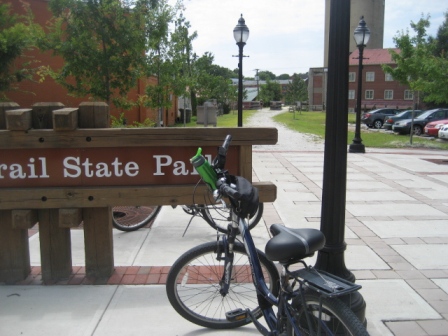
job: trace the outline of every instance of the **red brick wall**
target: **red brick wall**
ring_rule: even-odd
[[[385,74],[380,65],[364,65],[362,73],[362,97],[361,102],[362,108],[367,107],[367,109],[389,107],[393,108],[406,109],[412,107],[412,100],[404,100],[404,91],[409,89],[407,86],[403,85],[396,81],[385,81]],[[351,65],[349,68],[349,72],[355,72],[355,82],[349,82],[349,90],[355,90],[355,99],[349,99],[349,108],[355,108],[358,88],[358,65]],[[385,90],[393,90],[393,99],[389,100],[384,100],[384,94]],[[366,72],[375,72],[375,77],[373,82],[366,82]],[[368,99],[365,99],[365,90],[374,90],[374,96],[372,100]]]
[[[78,106],[81,102],[90,100],[89,96],[78,98],[70,96],[65,88],[58,84],[52,78],[46,78],[43,83],[28,81],[24,81],[18,84],[18,90],[5,93],[10,100],[25,108],[29,107],[38,102],[60,102],[69,107]],[[56,56],[52,56],[52,52],[47,52],[43,53],[38,50],[33,50],[26,53],[26,58],[17,61],[15,66],[19,66],[23,61],[36,60],[38,66],[47,65],[54,69],[62,68],[63,62],[63,58]],[[142,122],[147,118],[157,120],[157,114],[155,110],[143,107],[136,107],[128,111],[122,111],[111,103],[110,110],[112,115],[118,117],[121,112],[124,112],[129,124],[135,121]],[[48,0],[25,0],[29,4],[34,16],[36,22],[44,27],[51,18],[51,13],[48,7]],[[156,78],[150,78],[146,80],[142,79],[138,81],[135,88],[129,92],[128,97],[133,100],[136,100],[138,96],[144,94],[146,85],[155,85],[157,82]],[[164,124],[170,126],[174,124],[176,116],[177,106],[177,98],[173,97],[173,106],[168,110],[163,112]],[[2,2],[10,3],[14,13],[24,14],[23,7],[19,0],[3,0]]]

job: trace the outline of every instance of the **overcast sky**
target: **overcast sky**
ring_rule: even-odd
[[[244,76],[253,77],[255,73],[254,69],[268,70],[277,75],[283,74],[304,73],[308,71],[310,67],[318,67],[323,66],[325,0],[183,0],[186,8],[185,15],[191,26],[191,31],[197,31],[198,37],[193,43],[194,51],[199,55],[203,55],[207,50],[215,56],[215,64],[234,70],[238,65],[238,57],[231,57],[238,54],[238,48],[233,37],[233,31],[242,13],[251,34],[244,49],[244,55],[249,55],[243,59],[243,68]],[[395,47],[392,38],[400,31],[410,27],[410,21],[418,22],[422,14],[430,14],[431,26],[427,32],[435,37],[438,28],[444,20],[444,12],[448,11],[448,0],[385,0],[385,11],[384,48]]]

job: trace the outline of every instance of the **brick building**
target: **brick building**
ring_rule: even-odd
[[[67,107],[77,107],[81,102],[91,100],[90,97],[77,98],[69,95],[66,89],[50,78],[46,78],[43,83],[28,81],[19,82],[17,91],[11,91],[6,93],[9,100],[15,102],[24,108],[29,108],[34,104],[40,102],[60,102]],[[125,115],[129,124],[135,121],[142,122],[147,118],[157,121],[157,110],[141,106],[132,109],[128,111],[123,111],[111,104],[110,109],[111,115],[118,117],[121,112],[125,112]],[[16,66],[20,66],[20,63],[32,59],[42,66],[46,65],[54,69],[60,68],[63,64],[63,59],[58,56],[53,56],[51,52],[42,52],[38,50],[34,50],[26,53],[26,58],[17,60]],[[51,18],[52,14],[48,7],[49,0],[25,0],[29,4],[34,16],[35,21],[44,28]],[[157,84],[157,77],[139,79],[134,88],[129,92],[128,97],[131,101],[136,101],[139,95],[143,95],[147,86]],[[178,104],[174,96],[172,102],[172,108],[163,110],[163,125],[173,125],[177,116]],[[17,0],[7,0],[4,2],[10,2],[13,13],[24,14],[24,11],[21,2]]]
[[[408,86],[401,84],[383,71],[382,65],[387,64],[391,65],[395,64],[392,60],[388,49],[365,49],[363,57],[362,86],[362,96],[361,105],[363,111],[386,107],[396,108],[403,110],[412,108],[413,100],[413,93]],[[311,68],[309,71],[309,102],[311,110],[321,110],[325,109],[325,100],[327,88],[326,80],[328,75],[326,68]],[[357,48],[354,52],[349,55],[349,75],[348,112],[355,112],[358,83],[359,52]],[[423,108],[422,105],[417,107]]]

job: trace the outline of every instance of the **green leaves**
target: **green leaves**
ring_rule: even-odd
[[[298,101],[303,101],[307,100],[308,94],[308,90],[307,86],[305,82],[298,74],[294,74],[292,77],[292,81],[291,82],[286,88],[285,97],[285,101],[290,104],[292,104]]]
[[[54,18],[49,27],[48,41],[42,44],[42,48],[52,50],[53,54],[63,56],[64,64],[55,77],[60,84],[67,88],[69,92],[77,96],[91,95],[96,98],[110,103],[111,97],[116,93],[123,98],[136,83],[137,79],[145,73],[145,63],[146,39],[144,27],[146,21],[143,9],[147,5],[146,1],[94,0],[50,0],[50,7],[54,14]]]
[[[416,34],[411,36],[408,30],[394,37],[395,46],[400,49],[399,53],[390,49],[391,58],[396,64],[396,66],[384,65],[383,70],[388,73],[392,74],[393,78],[401,83],[409,86],[411,90],[423,92],[424,101],[429,103],[442,104],[448,103],[448,59],[443,51],[447,41],[440,41],[439,39],[448,34],[448,15],[445,15],[445,21],[439,29],[438,36],[436,39],[427,36],[426,30],[430,25],[429,16],[421,18],[417,23],[411,22],[410,26]]]
[[[28,7],[24,4],[26,15],[12,15],[9,4],[0,4],[0,93],[10,90],[14,84],[26,79],[33,79],[34,74],[40,69],[31,58],[20,62],[14,62],[18,59],[29,49],[33,48],[36,44],[37,39],[42,35],[42,31],[41,27],[34,23],[31,13]]]

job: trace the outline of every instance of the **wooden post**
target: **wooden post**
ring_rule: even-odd
[[[106,103],[102,102],[84,102],[79,105],[79,128],[110,128],[110,118],[109,107]]]
[[[72,271],[71,239],[70,232],[70,228],[59,226],[59,209],[44,209],[38,211],[39,223],[39,232],[41,259],[42,275],[43,281],[56,281],[62,279],[68,278]],[[65,106],[61,103],[55,102],[34,103],[32,111],[32,125],[34,129],[53,129],[54,125],[54,111],[59,110]]]
[[[0,210],[0,226],[1,230],[0,239],[0,282],[13,283],[25,279],[31,270],[30,263],[28,233],[28,227],[19,225],[20,220],[15,222],[13,219],[15,211],[9,210]],[[0,103],[0,129],[5,129],[10,127],[13,129],[18,125],[24,125],[24,128],[29,129],[30,127],[29,112],[15,114],[10,111],[21,109],[19,105],[13,102],[7,102],[5,103]],[[7,121],[7,117],[13,119]],[[13,116],[8,117],[7,114]],[[21,116],[26,118],[21,118]]]
[[[83,208],[84,232],[86,271],[87,276],[103,278],[110,277],[114,269],[113,243],[112,230],[111,207],[102,207],[100,208]]]
[[[12,210],[0,210],[0,226],[1,230],[0,239],[0,282],[5,282],[9,284],[25,279],[31,271],[30,264],[29,248],[28,233],[27,229],[17,229],[13,228],[12,217]]]
[[[59,109],[63,108],[64,104],[57,102],[40,102],[42,103],[37,103],[33,105],[32,110],[32,127],[35,129],[53,129],[53,119],[52,112]]]
[[[31,117],[32,109],[17,109],[15,110],[9,110],[5,112],[6,116],[6,125],[8,130],[15,131],[26,131],[32,128],[32,123]]]
[[[38,211],[39,223],[40,250],[41,254],[42,277],[43,281],[55,281],[68,278],[72,271],[71,243],[70,236],[70,229],[59,227],[59,209],[43,209]]]
[[[20,107],[17,103],[13,102],[0,102],[0,130],[2,129],[6,129],[6,111],[11,110],[19,109]]]
[[[112,230],[111,207],[102,207],[100,208],[86,208],[82,209],[82,215],[84,223],[84,231],[86,271],[87,276],[96,277],[109,277],[112,273],[114,269],[113,243]],[[79,118],[78,120],[80,128],[110,128],[110,118],[109,107],[106,103],[100,102],[84,102],[79,105]]]
[[[56,131],[66,131],[75,130],[78,126],[78,108],[64,108],[57,110],[53,111],[53,129]]]

